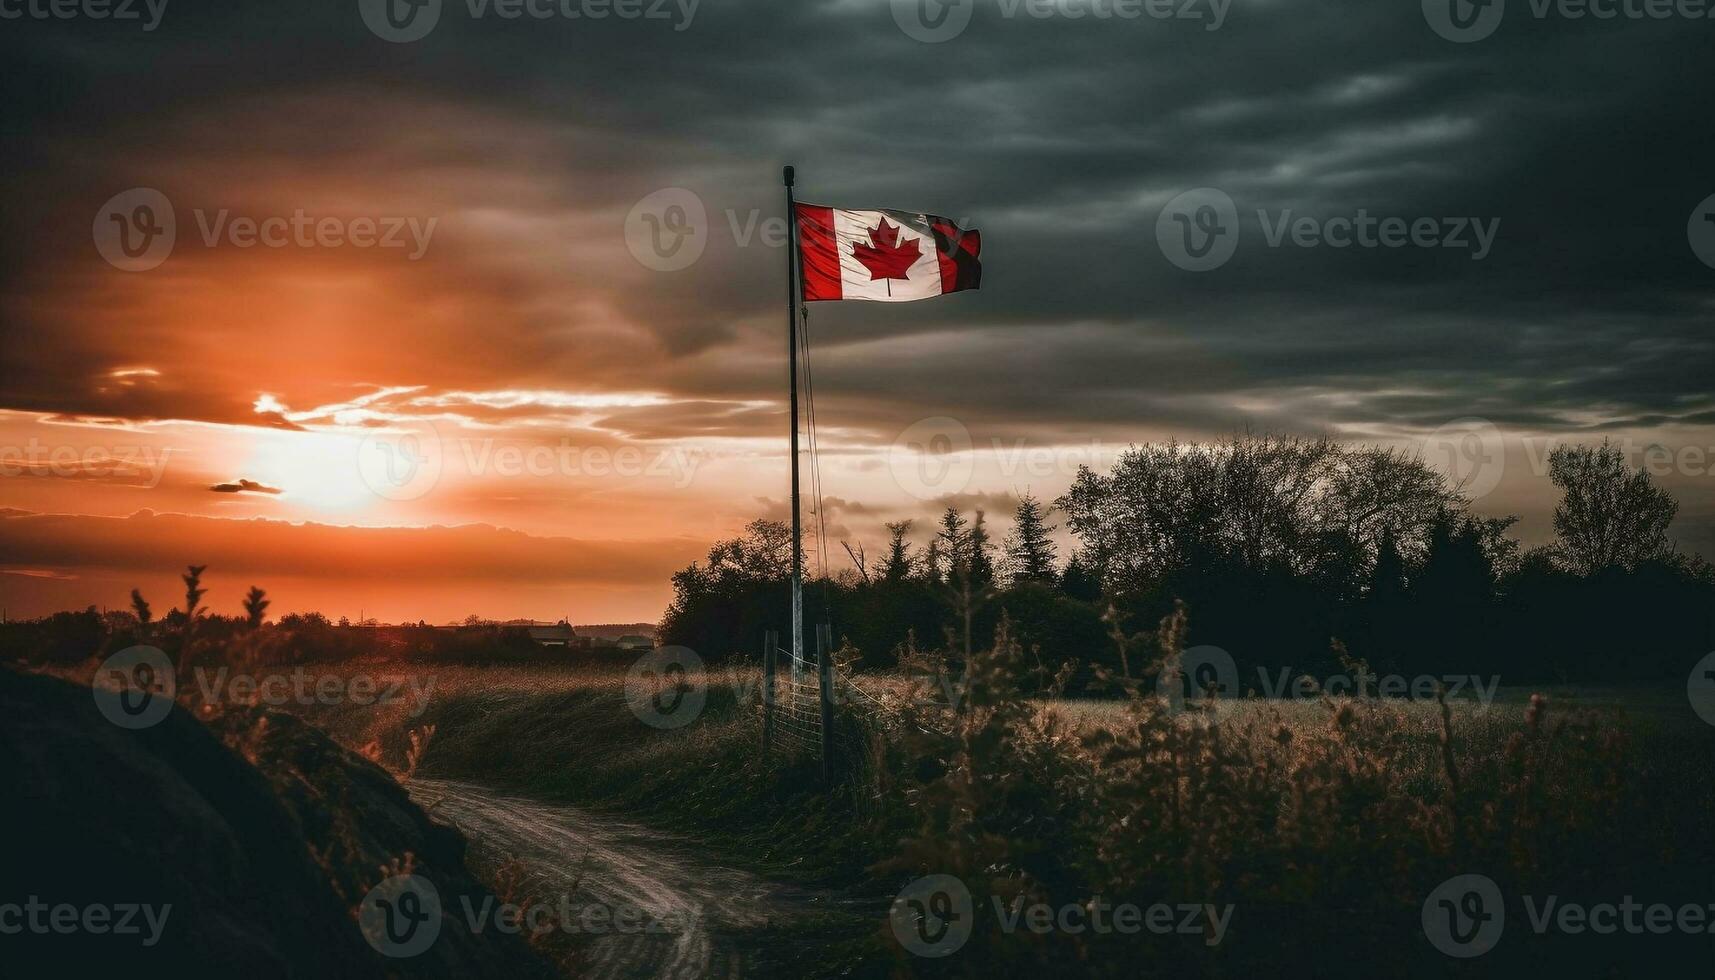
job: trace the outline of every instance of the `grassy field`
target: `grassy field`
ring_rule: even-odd
[[[1425,944],[1416,921],[1424,893],[1449,875],[1479,869],[1508,888],[1599,898],[1609,891],[1708,901],[1715,858],[1704,824],[1715,803],[1715,731],[1695,716],[1681,691],[1665,689],[1501,689],[1490,705],[1339,698],[1231,701],[1173,716],[1144,701],[1022,698],[1006,694],[1004,672],[977,676],[962,713],[934,707],[911,678],[865,674],[857,682],[889,708],[843,708],[839,736],[843,759],[834,787],[824,789],[815,757],[786,750],[762,765],[754,671],[714,671],[697,721],[673,731],[643,725],[627,706],[621,665],[501,667],[454,667],[415,672],[434,689],[420,715],[414,705],[308,707],[309,719],[395,769],[479,782],[532,798],[606,811],[696,840],[712,859],[841,898],[814,931],[814,954],[793,953],[802,976],[914,972],[1024,976],[1080,963],[1077,972],[1101,974],[1120,961],[1190,975],[1228,976],[1336,943],[1350,955],[1324,965],[1322,976],[1406,951],[1399,975],[1444,976],[1459,966]],[[979,899],[1195,896],[1231,901],[1248,914],[1218,950],[1169,941],[1142,952],[1094,940],[981,935],[953,961],[919,961],[903,955],[886,935],[886,907],[902,882],[931,871],[959,874]],[[1528,937],[1483,961],[1491,970],[1564,962],[1569,976],[1608,975],[1635,955],[1621,938],[1595,948]]]

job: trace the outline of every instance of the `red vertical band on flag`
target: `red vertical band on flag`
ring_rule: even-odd
[[[930,227],[935,240],[943,294],[980,287],[981,267],[978,258],[980,250],[980,233],[976,230],[963,231],[946,218],[930,216]]]
[[[795,204],[800,248],[803,301],[838,300],[843,298],[840,261],[836,238],[832,208],[805,204]]]

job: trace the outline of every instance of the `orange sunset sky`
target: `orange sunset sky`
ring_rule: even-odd
[[[8,23],[0,52],[31,70],[7,76],[0,282],[0,605],[11,618],[125,601],[135,585],[161,610],[182,602],[179,571],[206,563],[209,608],[231,615],[252,583],[270,591],[273,610],[439,622],[467,616],[653,622],[670,597],[669,575],[757,516],[787,516],[782,163],[798,166],[800,200],[845,207],[922,209],[982,230],[983,289],[918,303],[820,303],[810,313],[830,567],[846,566],[841,538],[880,548],[883,521],[917,518],[918,540],[945,507],[985,508],[1003,536],[1017,492],[1056,497],[1084,464],[1103,468],[1126,443],[1257,430],[1329,435],[1432,451],[1446,426],[1477,417],[1493,436],[1479,512],[1517,515],[1527,543],[1547,540],[1555,495],[1541,462],[1552,442],[1615,439],[1680,455],[1657,477],[1683,504],[1672,532],[1682,549],[1715,554],[1715,435],[1709,271],[1686,245],[1687,216],[1715,187],[1690,145],[1707,131],[1705,106],[1651,94],[1674,69],[1639,37],[1631,66],[1604,82],[1613,98],[1542,104],[1558,86],[1633,49],[1632,34],[1517,71],[1504,43],[1461,55],[1493,58],[1493,71],[1473,71],[1427,30],[1367,11],[1262,5],[1219,33],[980,18],[958,44],[934,49],[902,35],[884,3],[755,1],[705,6],[692,22],[476,20],[454,3],[430,36],[402,44],[376,37],[350,2],[309,10],[240,3],[171,8],[157,31],[86,21]],[[1254,214],[1345,215],[1499,218],[1493,252],[1269,247]],[[1218,186],[1238,202],[1243,238],[1230,264],[1205,274],[1174,267],[1156,244],[1157,216],[1182,190]],[[176,238],[167,258],[142,272],[118,268],[101,251],[107,203],[139,187],[170,201]],[[694,263],[665,270],[638,259],[639,204],[671,187],[695,200]],[[404,248],[321,240],[250,243],[244,223],[297,217],[347,230],[405,220]],[[1598,171],[1629,205],[1591,216],[1569,207]],[[1569,159],[1567,134],[1625,130],[1609,155]],[[1290,85],[1270,65],[1294,50]]]

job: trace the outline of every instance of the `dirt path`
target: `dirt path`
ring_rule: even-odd
[[[579,945],[579,976],[595,978],[677,978],[739,976],[745,972],[744,953],[729,937],[733,931],[758,929],[802,909],[815,899],[764,881],[748,873],[695,860],[693,844],[656,831],[565,807],[504,795],[477,784],[416,778],[409,785],[411,795],[426,809],[464,830],[478,856],[493,863],[511,858],[523,863],[532,876],[530,893],[549,896],[557,907],[562,894],[576,918],[593,906],[637,916],[655,928],[588,929]]]

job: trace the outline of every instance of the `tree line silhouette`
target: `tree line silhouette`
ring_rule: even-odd
[[[565,658],[538,645],[523,626],[496,623],[473,615],[455,627],[435,627],[424,622],[386,626],[370,621],[354,624],[344,617],[335,621],[318,612],[289,613],[271,622],[267,617],[272,601],[262,587],[251,585],[241,600],[242,616],[222,616],[202,604],[209,591],[204,582],[207,565],[191,565],[180,575],[184,585],[183,607],[174,606],[157,619],[152,603],[137,588],[130,591],[130,609],[63,611],[38,619],[0,624],[0,661],[71,665],[139,644],[162,649],[179,673],[198,667],[240,666],[255,667],[372,660],[429,663],[502,663]]]
[[[1343,445],[1327,439],[1245,434],[1210,444],[1162,443],[1131,448],[1104,475],[1082,467],[1067,492],[1048,506],[1027,493],[1020,497],[1010,531],[997,543],[985,515],[948,509],[920,542],[913,521],[886,524],[887,546],[874,560],[848,541],[850,567],[806,583],[806,621],[826,621],[863,665],[888,666],[921,647],[959,656],[988,641],[1001,620],[1047,672],[1102,666],[1129,673],[1119,650],[1152,645],[1156,625],[1182,602],[1189,612],[1188,645],[1218,645],[1235,659],[1248,688],[1261,670],[1329,677],[1356,656],[1380,673],[1499,676],[1503,683],[1604,682],[1679,677],[1715,644],[1715,574],[1702,558],[1677,552],[1667,534],[1678,504],[1612,445],[1558,447],[1549,456],[1549,478],[1562,495],[1554,514],[1555,542],[1528,549],[1509,533],[1517,518],[1477,516],[1460,488],[1412,454],[1382,447]],[[789,623],[790,528],[781,521],[758,520],[673,577],[674,597],[660,625],[660,642],[685,645],[711,660],[758,653],[763,632]],[[1059,560],[1057,514],[1076,545]]]

